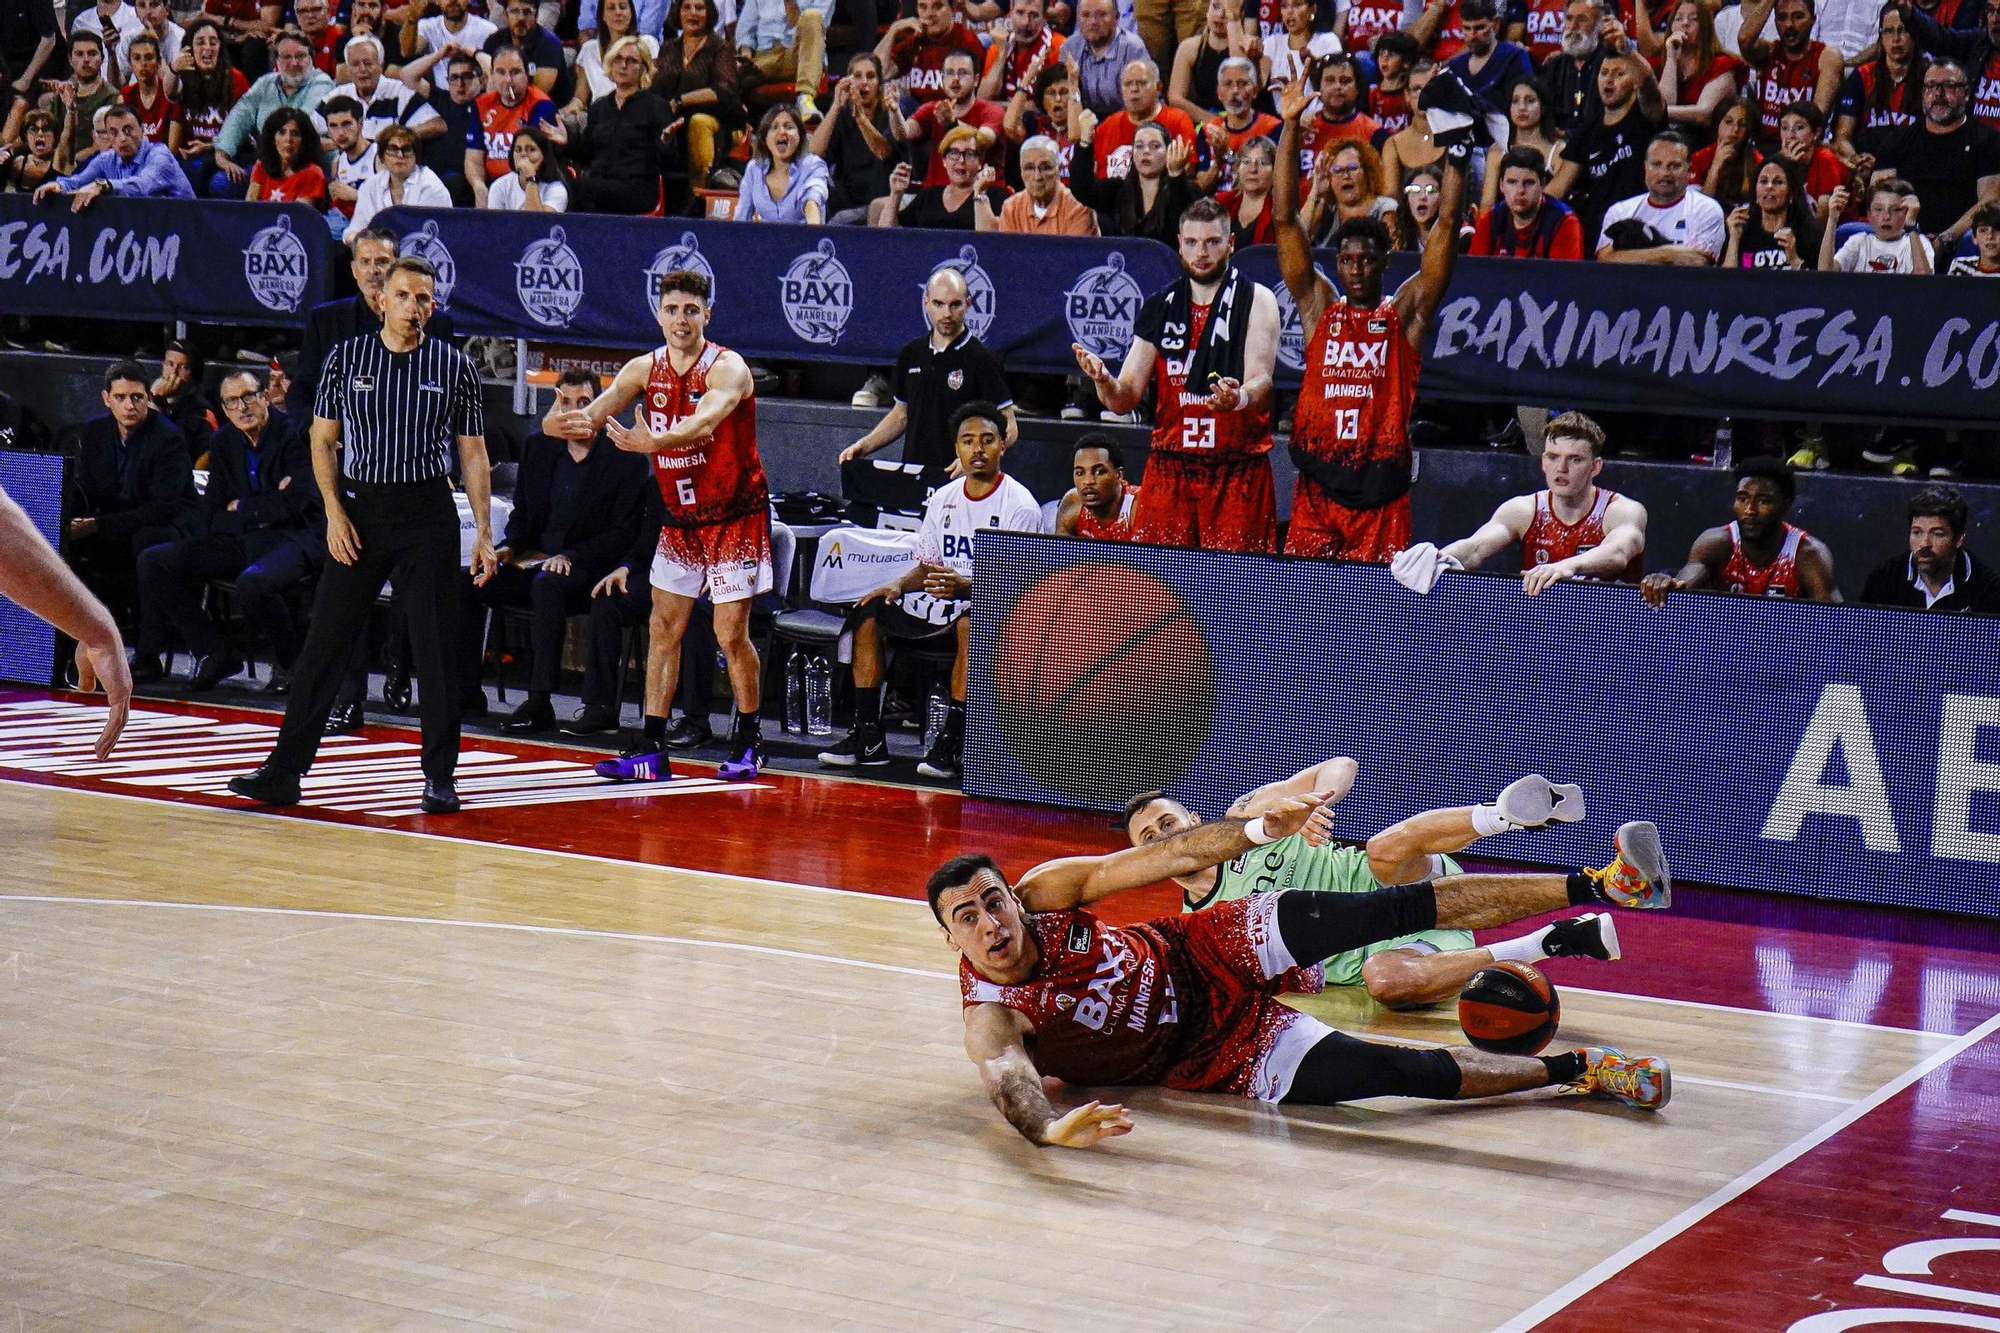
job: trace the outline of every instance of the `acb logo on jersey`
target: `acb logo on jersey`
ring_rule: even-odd
[[[958,258],[945,260],[934,267],[920,292],[920,301],[925,300],[929,279],[946,270],[954,270],[960,273],[967,286],[966,327],[973,337],[984,339],[993,321],[996,307],[995,289],[989,274],[980,266],[976,249],[971,245],[961,247]]]
[[[717,295],[716,273],[700,250],[694,232],[683,232],[678,244],[659,250],[644,273],[646,307],[649,312],[657,310],[661,294],[660,283],[668,273],[688,271],[699,274],[707,280],[710,290],[710,306],[714,305]]]
[[[432,266],[435,276],[434,294],[436,308],[442,310],[448,306],[455,287],[456,267],[452,253],[440,237],[437,221],[426,221],[418,231],[402,237],[398,252],[401,256],[421,258]]]
[[[797,255],[780,278],[782,307],[787,323],[796,336],[811,344],[836,345],[851,315],[853,306],[853,284],[848,271],[838,259],[832,239],[821,239],[813,250]]]
[[[546,238],[530,243],[515,264],[517,299],[530,318],[545,328],[566,329],[584,297],[584,271],[580,259],[567,243],[564,228],[554,225]]]
[[[1145,296],[1135,278],[1127,272],[1124,254],[1114,251],[1107,256],[1106,264],[1085,270],[1064,293],[1064,318],[1073,340],[1101,358],[1122,357],[1133,337],[1133,327]]]

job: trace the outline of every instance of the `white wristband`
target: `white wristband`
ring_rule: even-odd
[[[1243,833],[1252,845],[1266,845],[1276,841],[1275,836],[1268,834],[1265,829],[1263,817],[1259,816],[1246,822],[1243,827]]]

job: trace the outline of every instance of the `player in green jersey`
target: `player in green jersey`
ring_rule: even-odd
[[[1493,834],[1581,820],[1586,811],[1581,789],[1530,775],[1511,784],[1490,804],[1428,810],[1377,833],[1362,847],[1332,843],[1327,809],[1350,790],[1359,771],[1354,759],[1334,758],[1239,797],[1226,815],[1246,819],[1293,797],[1314,792],[1335,793],[1308,829],[1181,880],[1184,910],[1193,911],[1259,892],[1294,889],[1350,894],[1462,872],[1449,855]],[[1498,960],[1533,962],[1560,955],[1614,960],[1620,956],[1615,929],[1609,914],[1592,913],[1548,925],[1517,939],[1478,948],[1469,931],[1438,929],[1380,942],[1325,961],[1328,985],[1363,985],[1377,1002],[1400,1009],[1454,998],[1474,972]],[[1200,816],[1160,791],[1135,795],[1125,806],[1125,826],[1134,846],[1159,841],[1200,823]]]

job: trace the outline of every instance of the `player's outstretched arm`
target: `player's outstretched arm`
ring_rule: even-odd
[[[1535,502],[1532,496],[1516,496],[1502,503],[1490,519],[1470,536],[1445,546],[1440,553],[1458,561],[1463,570],[1475,569],[1524,535],[1533,519]]]
[[[967,1053],[978,1068],[989,1098],[1012,1126],[1036,1146],[1089,1147],[1104,1139],[1130,1132],[1133,1122],[1123,1106],[1091,1102],[1059,1114],[1045,1093],[1041,1077],[1024,1047],[1028,1021],[1016,1011],[999,1004],[979,1004],[965,1010],[965,1044]]]
[[[694,413],[671,425],[664,433],[656,434],[646,427],[642,414],[635,426],[627,428],[613,418],[604,424],[610,440],[621,449],[649,454],[685,450],[708,438],[739,404],[753,392],[753,381],[746,364],[736,352],[728,351],[717,357],[707,373],[706,388]]]
[[[1647,604],[1655,608],[1662,606],[1670,592],[1704,588],[1729,560],[1731,545],[1727,528],[1708,529],[1697,538],[1691,549],[1688,561],[1677,574],[1655,573],[1641,580],[1640,591]]]
[[[1270,810],[1254,819],[1227,818],[1199,825],[1167,839],[1100,856],[1063,858],[1034,867],[1016,886],[1016,893],[1029,912],[1047,912],[1082,906],[1117,892],[1186,876],[1230,860],[1252,848],[1302,831],[1313,814],[1332,799],[1330,793],[1316,792],[1275,802]]]
[[[1358,762],[1342,755],[1307,767],[1289,777],[1263,785],[1239,797],[1226,812],[1229,817],[1248,819],[1264,815],[1286,800],[1318,794],[1324,797],[1322,805],[1329,806],[1337,803],[1349,793],[1358,775]]]
[[[1314,269],[1308,236],[1299,221],[1299,157],[1300,119],[1311,100],[1303,73],[1284,86],[1278,104],[1282,122],[1271,194],[1275,239],[1280,273],[1299,313],[1302,327],[1310,334],[1331,298],[1331,288]]]
[[[541,422],[543,432],[553,438],[581,441],[589,440],[612,419],[641,394],[650,375],[652,355],[648,354],[632,358],[622,367],[610,386],[581,411],[559,412],[552,406]]]
[[[1418,273],[1397,292],[1396,301],[1406,337],[1414,349],[1422,353],[1426,333],[1450,282],[1458,252],[1458,232],[1455,226],[1433,227],[1424,247]],[[1442,161],[1443,178],[1438,217],[1452,220],[1462,215],[1463,196],[1468,176],[1464,162],[1448,154]]]
[[[78,642],[79,687],[88,693],[101,681],[110,710],[94,751],[99,760],[108,759],[129,713],[132,688],[124,644],[110,611],[95,597],[44,538],[27,515],[4,491],[0,491],[0,593]]]
[[[1643,504],[1622,496],[1606,509],[1605,522],[1606,536],[1599,545],[1563,560],[1524,571],[1522,590],[1531,597],[1563,580],[1573,578],[1615,579],[1637,558],[1643,554],[1647,514]]]

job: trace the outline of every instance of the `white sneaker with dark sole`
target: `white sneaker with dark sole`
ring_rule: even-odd
[[[1530,774],[1515,781],[1500,793],[1494,804],[1501,817],[1522,828],[1539,828],[1551,822],[1570,823],[1581,821],[1586,813],[1584,796],[1580,786],[1573,784],[1552,784],[1538,774]]]
[[[1586,957],[1604,961],[1616,961],[1622,956],[1614,919],[1610,913],[1589,913],[1552,924],[1542,942],[1542,949],[1548,957]]]

